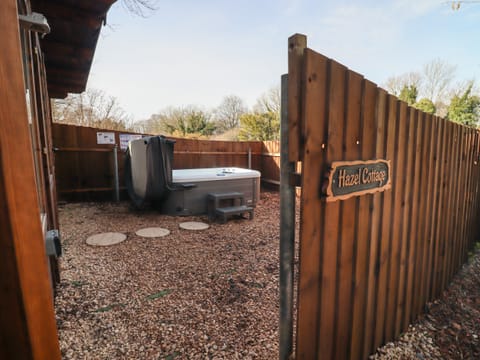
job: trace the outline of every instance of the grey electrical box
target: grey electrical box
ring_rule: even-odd
[[[56,228],[55,230],[51,230],[47,232],[46,237],[46,250],[47,256],[51,256],[60,257],[62,253],[60,238],[59,232]]]

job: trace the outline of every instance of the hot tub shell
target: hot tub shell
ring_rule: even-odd
[[[173,160],[173,141],[159,137],[151,137],[130,141],[127,158],[129,163],[126,169],[132,201],[138,206],[149,203],[156,207],[163,213],[171,215],[199,215],[207,213],[207,197],[209,193],[221,193],[236,192],[243,193],[244,205],[255,207],[259,199],[260,193],[260,171],[234,167],[183,169],[171,170],[171,164]]]
[[[260,171],[234,167],[232,168],[210,168],[184,169],[172,170],[173,183],[186,185],[186,187],[170,192],[167,198],[161,205],[161,209],[162,213],[174,215],[198,215],[207,213],[207,195],[210,193],[217,193],[238,192],[244,195],[245,205],[255,207],[259,199],[260,193]],[[191,183],[194,187],[188,187]]]

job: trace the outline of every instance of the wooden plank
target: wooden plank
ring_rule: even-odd
[[[467,236],[468,240],[468,249],[476,240],[476,231],[477,225],[476,216],[477,204],[478,172],[479,167],[478,162],[478,133],[476,130],[472,130],[472,160],[471,164],[472,168],[472,175],[471,198],[472,202],[470,208],[470,224]]]
[[[399,333],[405,331],[406,327],[403,320],[405,316],[407,302],[407,287],[409,268],[412,262],[410,261],[413,250],[411,248],[414,241],[410,236],[410,229],[412,221],[414,186],[414,176],[408,176],[415,173],[415,163],[414,158],[416,143],[416,124],[413,118],[415,113],[412,108],[407,108],[406,120],[408,131],[406,136],[407,142],[403,145],[405,148],[405,164],[403,184],[403,199],[404,203],[403,210],[403,217],[401,243],[400,265],[396,315],[395,324],[395,337],[398,337]]]
[[[302,115],[301,113],[302,107],[301,101],[302,97],[302,91],[304,84],[302,84],[303,73],[304,52],[307,45],[307,39],[305,35],[299,34],[295,34],[288,39],[288,108],[289,130],[289,161],[291,162],[300,161],[302,152],[302,139],[303,134]]]
[[[455,178],[452,174],[456,173],[458,141],[457,136],[457,126],[453,123],[451,124],[452,132],[451,159],[450,164],[450,173],[451,181],[449,189],[449,206],[447,214],[447,222],[448,226],[447,230],[446,249],[446,253],[445,276],[443,279],[443,283],[442,287],[444,290],[450,281],[450,277],[452,264],[453,254],[453,238],[455,222],[454,215],[454,208],[453,210],[455,195],[456,188],[455,184],[456,184]]]
[[[358,220],[356,249],[354,279],[352,291],[353,304],[351,344],[350,359],[353,360],[358,358],[366,351],[364,347],[366,337],[371,337],[371,327],[366,327],[366,311],[369,298],[368,293],[369,286],[371,281],[368,275],[370,258],[371,234],[372,229],[373,195],[368,195],[359,198],[359,216]],[[376,125],[375,112],[377,101],[377,86],[368,80],[364,80],[363,85],[362,109],[360,123],[361,134],[360,139],[360,159],[373,159],[375,156],[376,132]],[[365,331],[358,331],[358,329],[365,329]]]
[[[391,242],[391,233],[392,229],[391,225],[393,205],[392,200],[392,190],[386,191],[384,196],[383,211],[380,234],[380,250],[377,258],[379,271],[377,293],[375,337],[375,349],[385,342],[385,317],[388,280],[388,272],[390,260]],[[388,115],[386,131],[385,135],[386,139],[386,145],[384,158],[387,160],[394,159],[395,155],[395,144],[397,117],[396,106],[398,100],[393,96],[389,95],[387,100],[388,106]]]
[[[28,118],[26,106],[17,10],[17,2],[13,0],[0,1],[0,31],[2,35],[2,56],[0,56],[0,201],[3,207],[0,217],[0,266],[2,295],[0,299],[0,317],[6,321],[0,328],[0,358],[48,359],[60,359],[60,354],[53,305],[53,301],[48,272],[36,187]]]
[[[462,265],[467,259],[468,248],[467,246],[466,237],[467,227],[469,224],[468,210],[470,194],[469,191],[469,187],[471,178],[470,167],[470,146],[471,148],[470,128],[464,128],[464,135],[463,139],[464,143],[464,155],[465,167],[464,173],[465,179],[463,179],[463,189],[464,189],[461,203],[462,223],[461,244],[459,258],[459,264]]]
[[[113,150],[113,146],[106,148],[80,148],[74,147],[76,148],[71,147],[57,148],[54,150],[57,152],[112,152]]]
[[[430,180],[431,205],[430,216],[429,241],[429,253],[425,287],[425,302],[432,301],[431,292],[433,280],[435,257],[437,244],[437,240],[435,231],[439,225],[437,217],[439,208],[438,204],[440,191],[438,191],[440,179],[440,150],[441,144],[440,142],[442,137],[439,119],[436,117],[432,117],[433,125],[434,129],[432,135],[432,142],[431,157],[430,161],[432,162],[432,175],[433,179]]]
[[[467,190],[468,182],[468,144],[469,146],[468,137],[468,127],[462,127],[462,137],[461,139],[463,148],[462,153],[462,169],[461,190],[459,196],[459,206],[458,208],[460,216],[459,242],[457,260],[457,270],[459,270],[463,263],[465,231],[466,222],[467,222],[465,210],[465,206],[468,201],[468,188]]]
[[[462,204],[464,190],[463,186],[463,182],[465,175],[465,162],[463,157],[464,153],[465,142],[463,140],[464,126],[459,126],[459,157],[457,167],[457,171],[459,171],[460,175],[458,182],[456,194],[456,203],[455,207],[457,218],[456,217],[455,237],[454,266],[452,270],[452,278],[456,273],[460,266],[459,260],[460,256],[461,244],[461,229],[463,225],[463,220],[460,209]]]
[[[345,359],[350,357],[350,342],[346,340],[351,338],[352,328],[351,329],[352,314],[353,308],[352,294],[353,272],[355,267],[354,262],[358,230],[358,197],[341,201],[341,217],[340,221],[341,233],[341,237],[338,243],[337,254],[338,261],[337,265],[336,316],[335,322],[336,326],[335,350],[334,355],[336,359]],[[342,159],[345,161],[351,161],[358,160],[361,155],[360,139],[361,125],[362,87],[363,76],[348,70],[346,77],[346,86],[345,84],[346,98],[344,112],[343,154]]]
[[[455,175],[458,171],[461,154],[460,127],[456,124],[454,124],[455,133],[454,144],[454,160],[453,165],[454,171],[451,172],[451,176],[453,177],[452,196],[452,202],[450,203],[451,211],[452,224],[450,234],[450,248],[449,261],[447,269],[447,284],[450,282],[455,272],[455,254],[457,243],[457,231],[458,219],[457,206],[458,202],[459,182],[459,178]]]
[[[410,229],[410,236],[412,240],[411,255],[409,259],[407,286],[406,307],[404,319],[404,326],[414,320],[416,315],[414,304],[416,294],[415,289],[416,282],[418,278],[419,264],[421,258],[420,243],[421,245],[418,234],[421,228],[420,218],[422,199],[421,193],[422,165],[422,155],[424,128],[424,122],[420,111],[415,110],[414,116],[416,127],[416,136],[415,141],[416,145],[415,150],[415,168],[414,189],[411,220],[412,220],[412,225]]]
[[[426,119],[426,114],[421,112],[419,113],[419,121],[423,124],[422,128],[421,141],[422,146],[421,159],[422,165],[418,176],[422,179],[420,186],[420,197],[418,230],[416,236],[416,253],[417,251],[416,259],[413,298],[412,313],[413,317],[412,320],[416,318],[421,311],[422,302],[421,301],[421,288],[424,265],[426,261],[426,240],[424,235],[427,221],[426,217],[427,207],[428,173],[428,163],[426,159],[428,158],[430,133],[431,129],[431,124]]]
[[[469,210],[471,205],[471,197],[472,165],[471,167],[472,159],[472,135],[472,129],[467,128],[465,133],[466,151],[465,149],[466,163],[466,167],[464,187],[465,187],[464,197],[462,202],[463,208],[462,210],[464,222],[463,223],[461,257],[460,261],[462,264],[467,260],[468,248],[468,243],[467,236],[469,225],[471,227]]]
[[[319,175],[325,168],[325,150],[322,144],[326,144],[326,128],[325,124],[327,117],[327,90],[330,85],[327,72],[328,60],[319,54],[307,49],[305,55],[305,100],[303,113],[305,117],[305,151],[302,172],[302,185],[301,204],[302,214],[300,222],[300,259],[298,293],[297,331],[296,350],[298,359],[310,359],[317,353],[318,327],[321,318],[319,312],[321,271],[319,261],[322,257],[321,250],[322,242],[320,236],[323,228],[324,204],[320,197],[319,191],[322,179]]]
[[[395,140],[393,182],[392,197],[393,209],[390,222],[391,231],[390,236],[391,241],[390,258],[388,273],[387,298],[385,320],[385,340],[387,341],[393,338],[395,330],[395,326],[399,280],[399,274],[401,250],[401,243],[403,215],[402,208],[405,202],[404,195],[406,172],[405,157],[406,145],[408,130],[408,122],[406,121],[407,113],[407,105],[403,102],[397,102],[395,107],[395,114],[397,121],[395,133],[396,133]]]
[[[467,250],[466,248],[467,256],[470,245],[471,240],[473,237],[472,235],[474,226],[475,212],[474,213],[476,199],[475,198],[476,167],[477,169],[476,161],[477,157],[476,156],[477,143],[476,142],[476,132],[474,129],[470,129],[470,156],[469,160],[470,168],[469,200],[469,204],[467,214],[469,220],[466,235],[466,242]]]
[[[445,188],[446,194],[445,194],[447,206],[446,211],[443,216],[443,241],[441,257],[441,278],[439,290],[442,291],[445,287],[447,283],[447,276],[448,262],[450,251],[450,231],[452,218],[451,213],[452,194],[453,194],[452,184],[453,182],[452,171],[454,171],[454,167],[453,163],[454,159],[454,138],[455,134],[454,131],[455,125],[448,120],[446,124],[448,132],[448,148],[446,166],[446,183]]]
[[[320,264],[322,265],[321,276],[320,311],[320,321],[317,341],[319,346],[316,358],[335,358],[335,352],[334,348],[336,331],[335,324],[336,315],[337,265],[338,242],[341,240],[342,230],[339,226],[341,217],[340,210],[341,206],[339,202],[331,203],[325,203],[323,216],[324,222],[323,234],[321,235],[322,255]],[[328,106],[328,140],[325,145],[326,149],[326,162],[329,163],[342,157],[343,153],[342,149],[344,124],[346,68],[331,59],[330,66],[329,97]],[[306,199],[309,192],[304,188],[301,193],[307,193]],[[318,224],[318,217],[311,220]]]
[[[380,234],[383,211],[383,205],[384,193],[373,194],[372,221],[370,231],[369,261],[368,268],[368,277],[367,300],[365,318],[365,328],[363,357],[365,358],[377,348],[375,341],[377,295],[379,268],[379,262],[381,238]],[[378,158],[383,158],[385,154],[386,139],[385,138],[386,129],[387,93],[382,89],[378,89],[376,106],[375,111],[375,126],[376,132],[375,155]]]
[[[432,254],[433,254],[431,233],[433,216],[432,215],[433,211],[434,187],[435,164],[434,160],[435,150],[435,144],[438,140],[438,130],[435,126],[435,123],[431,114],[427,114],[426,119],[428,127],[428,136],[425,140],[427,141],[427,152],[424,165],[428,167],[426,176],[423,180],[427,183],[424,195],[426,202],[425,226],[423,234],[424,243],[423,266],[421,276],[420,299],[418,312],[422,314],[424,306],[427,302],[428,295],[431,260]]]
[[[441,250],[443,246],[443,239],[441,230],[443,221],[443,215],[446,211],[445,196],[446,191],[445,186],[445,181],[446,171],[445,166],[447,133],[445,119],[437,118],[439,129],[439,133],[437,143],[437,162],[438,170],[436,174],[437,182],[435,187],[436,191],[436,206],[433,207],[437,210],[435,218],[435,224],[433,229],[434,245],[434,254],[433,259],[430,292],[430,300],[437,298],[439,295],[439,277],[440,271],[439,267],[441,263]]]

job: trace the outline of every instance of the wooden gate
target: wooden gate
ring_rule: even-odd
[[[477,238],[479,181],[479,135],[477,131],[422,112],[407,105],[360,75],[306,47],[306,36],[294,35],[289,40],[288,106],[289,135],[289,161],[302,161],[301,187],[300,256],[296,345],[296,359],[366,359],[377,347],[398,336],[422,311],[424,305],[438,296],[466,260],[469,248]],[[330,172],[333,161],[390,160],[391,188],[384,191],[356,196],[343,200],[326,201],[326,185],[336,181]]]

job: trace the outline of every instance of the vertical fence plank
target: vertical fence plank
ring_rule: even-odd
[[[422,312],[423,306],[427,302],[429,285],[431,260],[433,255],[431,231],[432,229],[435,192],[435,169],[436,143],[438,139],[438,127],[431,114],[427,114],[426,119],[428,127],[428,136],[426,140],[428,141],[427,150],[427,154],[425,166],[428,167],[426,180],[427,184],[426,193],[423,195],[426,196],[426,208],[424,236],[425,245],[424,248],[424,260],[422,272],[421,293],[419,308],[419,313]]]
[[[409,311],[409,323],[417,317],[416,300],[418,297],[418,292],[419,272],[421,267],[422,255],[421,229],[423,225],[422,218],[423,209],[422,192],[422,180],[424,175],[423,166],[423,155],[425,126],[425,122],[421,112],[419,110],[416,114],[417,125],[416,170],[416,177],[418,177],[416,187],[417,193],[415,197],[416,214],[415,225],[412,229],[412,235],[415,240],[414,249],[414,261],[411,282],[411,289]]]
[[[341,238],[342,230],[339,225],[341,217],[340,210],[340,201],[335,202],[329,202],[325,204],[324,223],[324,229],[322,243],[323,248],[321,266],[322,264],[322,283],[320,303],[320,322],[318,342],[319,342],[319,348],[317,354],[317,358],[334,358],[336,303],[337,258],[338,242]],[[328,123],[328,141],[326,145],[327,153],[326,163],[330,163],[336,160],[341,159],[343,151],[342,152],[345,100],[345,88],[346,68],[332,60],[331,61],[329,88]]]
[[[358,205],[358,197],[354,197],[340,202],[341,210],[341,214],[340,225],[342,233],[341,241],[338,242],[338,248],[337,252],[338,262],[337,267],[336,320],[335,318],[336,329],[335,358],[340,359],[345,359],[349,357],[350,347],[350,342],[345,343],[345,340],[350,338],[352,309],[352,287],[355,251],[357,242],[356,238],[358,222],[357,223]],[[342,159],[348,161],[358,160],[360,156],[360,138],[362,87],[362,76],[349,70],[346,79],[346,92],[345,115],[344,121],[343,154]]]
[[[426,253],[425,249],[426,245],[426,240],[424,236],[424,230],[426,226],[426,213],[427,203],[426,199],[428,175],[428,165],[425,160],[428,156],[428,140],[430,137],[430,130],[426,119],[426,114],[419,112],[419,120],[422,124],[421,143],[421,163],[419,176],[421,180],[419,189],[420,193],[419,200],[419,219],[416,237],[417,244],[416,245],[416,258],[414,284],[412,311],[413,319],[416,318],[420,311],[421,303],[420,299],[421,295],[421,286]]]
[[[459,153],[458,156],[457,175],[459,171],[461,175],[460,175],[458,179],[455,204],[455,230],[454,237],[455,241],[454,246],[454,257],[451,277],[452,279],[459,268],[459,258],[461,239],[461,229],[463,218],[462,220],[460,210],[462,198],[461,197],[463,189],[463,183],[464,175],[463,177],[464,165],[465,163],[463,157],[464,146],[463,135],[465,127],[460,126],[458,130]]]
[[[301,139],[303,130],[301,109],[302,91],[302,74],[304,61],[303,56],[307,43],[307,39],[305,35],[295,34],[288,39],[288,74],[289,78],[288,87],[288,108],[289,130],[289,161],[293,162],[301,160],[302,148]]]
[[[470,140],[469,153],[469,178],[470,180],[468,189],[469,195],[467,213],[467,217],[468,221],[465,235],[466,241],[464,252],[466,253],[465,256],[467,255],[471,238],[472,231],[471,230],[473,227],[475,195],[474,188],[475,190],[475,185],[476,175],[475,171],[476,167],[476,130],[470,128],[469,135]],[[464,257],[464,261],[467,259]]]
[[[450,245],[450,238],[451,240],[450,232],[452,216],[451,215],[451,208],[453,192],[453,184],[451,176],[452,172],[455,169],[453,164],[454,160],[454,139],[455,135],[454,130],[454,124],[447,120],[446,124],[448,132],[448,139],[446,165],[446,173],[447,171],[445,190],[446,194],[445,194],[447,206],[442,218],[443,229],[442,262],[441,270],[440,291],[445,288],[447,281],[447,272],[449,263]]]
[[[392,209],[392,189],[384,193],[382,213],[382,218],[380,224],[380,239],[376,262],[376,266],[378,273],[376,300],[375,338],[374,347],[376,348],[385,341],[385,312],[386,306],[388,273],[390,248],[390,233],[391,229],[390,224]],[[388,160],[393,160],[394,156],[396,121],[396,98],[390,95],[387,96],[386,122],[384,138],[385,138],[385,145],[384,152],[380,158],[384,158]]]
[[[390,259],[388,271],[387,298],[385,320],[385,339],[389,339],[393,337],[395,329],[396,311],[396,306],[399,284],[399,274],[401,250],[401,242],[403,215],[402,207],[405,201],[403,197],[405,182],[405,154],[408,129],[408,124],[406,120],[407,112],[407,105],[403,102],[397,102],[396,107],[396,117],[397,121],[395,133],[396,133],[393,162],[392,200],[393,204],[390,222]]]
[[[413,162],[411,166],[413,169],[413,174],[417,174],[412,178],[412,190],[409,196],[411,204],[410,220],[408,228],[408,254],[405,290],[405,307],[403,317],[403,322],[402,326],[405,330],[411,319],[413,298],[413,291],[415,275],[415,268],[418,254],[416,236],[418,224],[420,190],[420,182],[421,156],[422,122],[418,119],[419,111],[412,108],[410,110],[410,127],[412,130],[411,144],[413,156]]]
[[[469,225],[468,211],[470,195],[469,188],[471,178],[470,167],[470,150],[471,146],[470,137],[470,129],[466,127],[464,134],[463,140],[465,143],[464,155],[465,161],[465,176],[463,188],[463,193],[461,207],[462,219],[462,224],[461,239],[459,259],[459,264],[462,264],[465,260],[465,256],[467,252],[466,241],[466,234],[468,223]]]
[[[359,198],[359,213],[357,234],[355,269],[353,287],[353,312],[351,326],[353,330],[351,337],[351,346],[350,359],[353,360],[363,356],[365,358],[365,352],[370,350],[364,348],[365,339],[371,338],[371,327],[366,325],[366,316],[369,298],[368,291],[371,282],[368,274],[370,258],[370,250],[371,242],[370,235],[372,223],[373,203],[373,195],[368,195]],[[375,158],[376,127],[375,113],[377,96],[377,89],[376,85],[364,79],[362,102],[361,121],[361,135],[360,139],[361,153],[360,158],[364,160]],[[359,331],[356,329],[364,329],[364,331]]]
[[[367,302],[365,318],[365,326],[364,347],[363,356],[366,357],[372,352],[375,347],[376,312],[378,281],[378,262],[381,240],[381,222],[383,210],[384,193],[378,193],[373,195],[372,223],[369,234],[370,238],[368,276]],[[376,142],[374,152],[376,158],[385,158],[385,137],[386,129],[387,93],[383,90],[379,88],[375,110]]]
[[[397,159],[397,185],[395,199],[395,206],[396,212],[394,219],[396,223],[394,227],[394,239],[393,244],[397,243],[396,247],[397,255],[396,266],[391,268],[391,276],[393,273],[394,287],[390,298],[391,318],[392,322],[390,336],[393,337],[398,336],[401,330],[404,302],[404,288],[407,258],[407,243],[405,235],[408,229],[408,214],[410,202],[408,190],[412,179],[408,154],[412,155],[414,151],[409,151],[409,139],[410,127],[409,110],[406,103],[402,102],[400,105],[399,122],[399,133],[397,145],[398,152]]]
[[[299,286],[297,333],[302,335],[297,337],[297,358],[306,359],[317,353],[318,332],[319,322],[321,318],[318,312],[320,299],[319,295],[321,276],[321,242],[318,235],[322,232],[325,203],[320,198],[320,191],[322,184],[322,180],[319,174],[324,170],[325,150],[322,144],[326,144],[325,126],[328,108],[326,102],[329,83],[327,71],[328,60],[324,57],[314,54],[311,50],[307,50],[305,56],[305,104],[304,113],[307,120],[305,124],[305,154],[302,171],[302,189],[301,200],[302,214],[300,226],[300,257]]]
[[[445,174],[444,174],[446,147],[446,140],[445,121],[437,116],[436,120],[438,124],[438,131],[436,155],[437,168],[435,177],[436,181],[435,186],[435,203],[434,208],[436,212],[434,218],[434,222],[432,226],[433,248],[433,260],[431,266],[429,297],[429,301],[433,299],[437,296],[438,286],[438,268],[440,259],[441,245],[442,247],[441,238],[442,235],[440,231],[442,222],[441,217],[445,210],[444,195],[445,191],[444,184]]]
[[[406,136],[407,141],[404,145],[406,154],[405,157],[406,164],[404,170],[404,181],[403,185],[404,193],[402,201],[404,202],[401,244],[401,252],[399,278],[396,317],[395,324],[395,336],[398,336],[400,332],[406,328],[403,321],[405,315],[407,300],[407,293],[408,271],[410,263],[411,249],[412,240],[410,237],[410,228],[412,220],[413,204],[413,197],[414,191],[413,187],[414,181],[414,169],[415,138],[416,124],[413,120],[414,112],[412,108],[408,108],[406,117],[408,132]]]
[[[450,214],[450,223],[451,225],[449,235],[449,252],[447,272],[447,283],[450,282],[452,277],[454,273],[455,263],[456,230],[458,214],[456,212],[458,188],[459,181],[458,176],[452,176],[453,180],[453,185],[451,189],[452,193],[452,200],[450,204],[451,211]],[[454,140],[453,151],[454,159],[452,163],[452,175],[456,173],[458,170],[459,161],[460,157],[460,147],[461,147],[459,135],[460,131],[460,127],[454,125]]]

